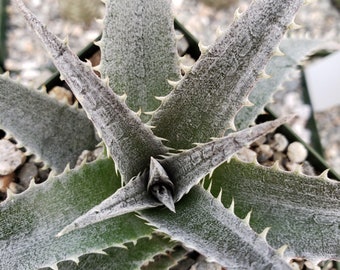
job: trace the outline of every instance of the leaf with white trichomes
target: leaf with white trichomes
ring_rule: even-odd
[[[85,269],[83,270],[96,269],[104,270],[121,269],[123,270],[128,269],[141,269],[141,266],[151,260],[155,255],[164,253],[169,250],[171,250],[176,244],[176,242],[170,242],[170,240],[162,235],[154,235],[149,238],[144,237],[139,239],[133,243],[132,242],[126,243],[120,247],[111,247],[103,250],[103,254],[86,254],[79,257],[78,262],[70,261],[61,262],[57,264],[59,270],[78,270]]]
[[[229,160],[233,155],[243,147],[248,145],[264,135],[290,120],[292,116],[288,116],[276,120],[263,123],[259,125],[236,132],[222,138],[215,139],[212,141],[183,152],[179,154],[168,157],[160,161],[162,165],[170,176],[175,186],[174,199],[176,202],[205,176],[213,171],[217,167],[224,162]]]
[[[150,112],[156,110],[160,103],[155,97],[164,96],[168,94],[172,89],[166,80],[179,80],[181,75],[178,63],[178,56],[176,47],[174,27],[171,5],[171,1],[165,0],[142,1],[138,0],[111,0],[106,2],[106,15],[103,22],[104,26],[102,37],[99,44],[101,51],[101,62],[99,66],[99,70],[103,78],[108,77],[110,86],[118,95],[127,94],[126,103],[134,111]],[[141,116],[143,120],[151,118],[143,113]]]
[[[100,134],[125,181],[129,180],[149,165],[149,157],[159,154],[163,154],[167,151],[159,138],[155,137],[150,129],[143,124],[138,116],[126,106],[126,104],[93,72],[92,68],[83,63],[69,48],[66,44],[59,39],[53,34],[39,21],[37,17],[26,8],[21,0],[15,0],[16,4],[24,16],[27,22],[35,32],[42,42],[52,58],[54,63],[86,112],[88,116],[93,122],[99,134]]]
[[[31,184],[30,188],[21,194],[11,196],[0,205],[0,237],[1,241],[0,250],[0,269],[7,270],[19,270],[34,269],[55,264],[59,261],[77,257],[87,253],[95,252],[116,245],[120,246],[124,243],[147,236],[152,232],[151,228],[133,214],[128,214],[99,223],[80,230],[75,231],[59,238],[55,236],[61,229],[88,210],[98,204],[113,193],[119,188],[121,180],[114,172],[114,165],[111,159],[100,159],[90,164],[86,164],[81,167],[50,178],[45,182],[39,185]]]
[[[221,189],[225,190],[221,200],[226,207],[234,200],[235,204],[235,213],[239,216],[243,216],[252,209],[250,224],[256,231],[260,231],[267,227],[271,228],[267,235],[267,242],[277,249],[283,244],[289,245],[285,254],[286,258],[302,257],[315,262],[328,259],[340,259],[340,235],[339,231],[340,217],[340,182],[329,179],[325,176],[307,176],[300,173],[285,172],[274,167],[270,168],[250,163],[245,163],[233,158],[228,164],[224,164],[215,170],[212,176],[212,194],[218,194]]]
[[[262,238],[251,229],[248,224],[244,222],[231,211],[225,208],[221,203],[205,190],[199,186],[196,186],[176,204],[176,214],[166,209],[149,209],[141,211],[141,216],[153,224],[161,231],[171,235],[172,239],[177,240],[183,243],[188,247],[196,250],[205,256],[210,260],[215,261],[229,269],[268,269],[275,270],[291,269],[282,257]]]
[[[32,152],[58,173],[62,172],[68,163],[73,167],[76,163],[79,156],[84,149],[91,150],[99,143],[96,139],[94,127],[83,111],[62,103],[39,91],[25,87],[4,76],[0,76],[0,127],[16,139],[19,143],[25,147],[27,151]]]
[[[143,266],[142,270],[167,270],[179,268],[179,264],[182,268],[184,264],[185,265],[188,265],[183,262],[187,259],[192,265],[192,259],[187,257],[188,251],[180,245],[176,245],[173,250],[169,251],[165,254],[159,254],[152,259],[151,261],[147,262],[147,264]]]
[[[83,215],[79,217],[66,227],[57,234],[57,237],[59,237],[70,232],[87,226],[93,224],[118,216],[122,215],[126,213],[132,212],[161,205],[161,203],[151,196],[147,191],[147,180],[145,174],[139,174],[134,178],[130,180],[127,184],[119,189],[112,195],[103,201],[98,205],[94,207]]]
[[[145,172],[132,179],[128,184],[121,188],[115,193],[64,228],[57,236],[63,235],[77,229],[117,216],[127,213],[141,210],[162,205],[162,204],[175,213],[175,208],[174,204],[207,174],[212,171],[218,166],[229,159],[245,145],[249,144],[290,119],[292,117],[285,117],[231,134],[226,137],[221,138],[159,161],[151,157],[149,173]]]
[[[273,56],[270,60],[266,68],[266,72],[271,75],[269,79],[259,81],[249,95],[249,101],[254,105],[243,107],[238,113],[235,120],[235,126],[239,129],[245,128],[254,123],[257,115],[261,113],[265,107],[273,97],[273,95],[284,82],[288,80],[291,73],[296,70],[298,65],[309,55],[322,48],[326,48],[329,46],[322,40],[296,39],[283,39],[280,44],[280,49],[284,55]]]
[[[212,137],[222,137],[228,128],[233,128],[235,116],[242,106],[248,103],[248,95],[261,74],[288,26],[292,22],[296,12],[302,4],[303,0],[278,1],[274,0],[258,0],[252,2],[247,10],[236,20],[231,24],[222,37],[209,47],[208,51],[202,54],[200,58],[191,69],[176,85],[174,90],[165,98],[160,107],[153,116],[151,125],[155,126],[154,133],[158,136],[168,140],[167,145],[176,149],[190,148],[193,142],[204,143]]]

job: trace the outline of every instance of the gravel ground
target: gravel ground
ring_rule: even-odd
[[[40,43],[29,31],[23,18],[13,4],[10,4],[8,8],[9,18],[10,18],[7,35],[8,57],[5,62],[6,69],[11,71],[14,76],[18,76],[20,80],[23,84],[38,87],[50,77],[53,73],[53,65],[47,54],[44,51]],[[73,51],[78,52],[96,38],[101,33],[101,25],[94,20],[89,24],[77,23],[63,18],[57,1],[47,0],[49,1],[37,0],[31,1],[25,1],[26,4],[40,20],[46,24],[49,30],[61,38],[68,38],[69,45]]]

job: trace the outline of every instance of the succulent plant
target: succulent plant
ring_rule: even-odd
[[[242,14],[236,13],[234,21],[210,47],[201,46],[202,57],[191,67],[182,65],[177,54],[170,1],[106,1],[103,36],[99,44],[102,53],[100,65],[94,68],[101,73],[101,79],[94,73],[91,65],[83,62],[68,48],[67,43],[54,36],[24,5],[21,0],[14,0],[16,4],[51,56],[56,66],[81,105],[82,109],[62,104],[37,91],[25,87],[5,76],[0,77],[0,122],[7,135],[13,137],[30,152],[34,153],[56,172],[45,183],[37,185],[33,181],[25,193],[9,194],[0,209],[1,269],[33,269],[46,267],[68,269],[168,269],[184,256],[185,252],[176,252],[175,246],[179,243],[230,269],[290,269],[289,260],[294,257],[303,257],[316,263],[323,259],[339,259],[340,187],[339,182],[329,179],[326,171],[319,176],[307,176],[298,171],[286,172],[275,166],[268,168],[254,162],[245,163],[234,156],[239,150],[289,120],[290,116],[256,125],[253,121],[289,72],[307,54],[319,46],[321,41],[284,39],[280,52],[278,45],[287,29],[294,28],[294,17],[304,0],[274,1],[253,1],[248,10]],[[106,148],[104,155],[92,162],[73,168],[82,150],[94,148],[97,143],[95,132],[101,137]],[[263,70],[268,62],[267,69],[273,73],[271,80]],[[162,258],[152,263],[156,255]]]

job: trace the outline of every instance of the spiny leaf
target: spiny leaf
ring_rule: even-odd
[[[175,213],[174,199],[173,197],[174,189],[174,184],[169,178],[168,174],[159,162],[155,158],[151,157],[149,173],[149,177],[147,186],[147,190],[159,201],[170,210]]]
[[[146,264],[143,265],[142,270],[166,270],[173,269],[173,267],[177,266],[180,261],[186,258],[186,254],[189,252],[186,249],[181,246],[177,246],[173,248],[175,249],[164,254],[157,254],[151,261]]]
[[[174,199],[176,202],[205,176],[212,171],[222,163],[228,160],[238,151],[243,147],[251,143],[257,139],[291,119],[291,117],[285,117],[280,119],[264,123],[229,135],[198,146],[192,149],[183,152],[177,155],[171,156],[160,161],[166,170],[175,185]]]
[[[209,260],[215,261],[229,269],[291,269],[289,265],[261,238],[246,224],[244,223],[230,211],[224,208],[224,206],[199,186],[195,186],[191,191],[178,202],[176,206],[176,213],[173,213],[166,209],[153,209],[143,210],[141,213],[148,221],[157,226],[159,230],[168,234],[175,240],[179,240],[189,247],[194,249],[208,257]]]
[[[162,154],[167,151],[159,139],[154,136],[150,129],[145,126],[141,121],[120,99],[100,78],[96,76],[91,67],[86,65],[70,50],[68,46],[47,30],[39,20],[26,8],[21,0],[15,0],[15,2],[24,16],[27,22],[35,32],[49,53],[58,69],[87,113],[89,118],[92,120],[97,130],[102,137],[110,152],[117,166],[125,181],[127,181],[141,171],[148,165],[150,156],[154,156],[158,154]]]
[[[223,204],[228,206],[233,198],[235,202],[235,213],[240,216],[244,216],[248,211],[252,210],[251,226],[256,230],[260,231],[266,227],[270,227],[267,237],[269,244],[277,248],[283,244],[289,245],[285,257],[304,257],[314,262],[327,259],[340,259],[340,236],[339,232],[340,216],[340,182],[319,177],[308,176],[295,173],[280,171],[274,168],[269,168],[249,163],[249,164],[232,159],[230,163],[222,165],[214,171],[212,178],[213,185],[212,192],[217,194],[221,188],[226,191],[222,197]]]
[[[131,1],[119,0],[105,2],[107,11],[104,20],[104,27],[102,39],[99,43],[101,50],[101,62],[99,69],[103,77],[108,76],[110,85],[118,94],[127,94],[127,105],[134,111],[150,112],[155,110],[159,106],[159,102],[153,97],[167,95],[173,88],[167,83],[167,79],[176,80],[180,79],[180,70],[178,64],[178,56],[176,48],[173,18],[171,11],[171,1],[163,0],[145,1],[135,0]],[[142,115],[142,119],[148,119],[147,115]]]
[[[286,117],[273,121],[261,124],[213,141],[202,145],[177,155],[171,156],[159,162],[151,157],[149,176],[151,176],[149,180],[145,174],[139,175],[131,180],[128,184],[121,188],[115,193],[80,217],[62,230],[58,235],[62,235],[74,230],[117,216],[130,212],[136,211],[161,205],[155,198],[156,198],[172,211],[175,212],[173,202],[177,202],[185,194],[207,174],[229,158],[244,146],[252,142],[261,136],[276,128],[283,123],[287,121],[290,117]],[[147,185],[154,185],[153,181],[160,181],[163,186],[165,191],[171,192],[171,204],[170,206],[154,194],[154,198],[149,195]],[[170,182],[172,186],[169,191],[164,180]],[[158,170],[163,170],[163,175],[153,172]],[[161,167],[154,169],[155,166]],[[169,173],[170,181],[167,174]]]
[[[150,260],[156,255],[171,249],[177,244],[174,242],[170,242],[168,238],[167,239],[157,235],[153,235],[151,239],[145,238],[138,239],[135,244],[131,243],[125,243],[123,247],[113,247],[103,250],[107,254],[87,254],[80,257],[78,263],[69,261],[65,262],[61,262],[57,265],[59,270],[71,270],[82,269],[86,270],[93,269],[107,270],[118,269],[140,269],[141,266]]]
[[[278,89],[280,85],[284,83],[288,78],[289,74],[296,70],[297,66],[303,60],[312,53],[319,49],[326,47],[325,41],[321,40],[295,39],[284,39],[280,44],[280,50],[285,54],[282,56],[274,56],[269,62],[266,68],[266,72],[272,77],[266,80],[260,80],[250,94],[249,99],[254,106],[243,107],[237,115],[235,120],[235,124],[238,129],[242,129],[247,127],[254,122],[257,115],[261,113],[273,95]]]
[[[0,205],[0,237],[1,241],[0,250],[0,269],[7,270],[17,269],[19,270],[34,269],[55,264],[59,261],[77,257],[83,254],[97,251],[112,246],[135,240],[151,233],[151,228],[147,226],[133,214],[124,215],[120,217],[96,224],[85,229],[75,231],[66,236],[57,238],[56,234],[64,227],[87,210],[106,198],[120,186],[120,179],[114,172],[112,160],[107,159],[95,161],[82,167],[49,179],[41,185],[33,185],[26,191],[7,200]]]
[[[192,142],[206,142],[211,137],[219,137],[223,135],[227,128],[233,127],[234,118],[242,106],[247,103],[247,98],[259,75],[272,55],[273,51],[292,20],[297,10],[302,5],[303,0],[278,1],[274,0],[258,0],[252,2],[248,10],[228,28],[224,36],[209,48],[196,63],[188,74],[179,82],[175,88],[163,102],[152,118],[151,125],[156,127],[153,132],[158,136],[169,140],[168,146],[179,149],[190,148]]]
[[[84,112],[61,103],[47,95],[33,89],[29,89],[13,81],[0,75],[0,124],[3,129],[8,132],[31,152],[35,154],[57,172],[62,172],[68,163],[73,167],[82,151],[85,149],[92,150],[98,142],[95,137],[95,132],[92,123],[89,121]]]
[[[107,219],[118,216],[128,213],[152,207],[160,206],[162,204],[154,199],[156,198],[151,197],[147,191],[147,180],[144,175],[139,175],[135,178],[131,179],[127,184],[119,189],[112,195],[93,208],[83,215],[79,217],[57,234],[58,238],[59,237],[72,231],[78,229],[85,227],[91,224],[94,224]]]

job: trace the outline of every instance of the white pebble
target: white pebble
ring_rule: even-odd
[[[255,159],[256,161],[256,156],[257,156],[256,152],[252,151],[252,150],[245,147],[244,147],[238,152],[237,153],[237,157],[241,160],[248,163],[253,162]]]
[[[252,146],[259,146],[265,143],[267,139],[266,136],[261,136],[261,137],[256,140],[256,141],[252,143]]]
[[[276,133],[273,138],[273,140],[270,144],[270,146],[276,151],[280,151],[278,152],[284,151],[288,144],[288,142],[287,138],[283,135],[279,133]]]
[[[288,147],[287,151],[287,155],[290,161],[297,163],[301,163],[302,162],[307,158],[308,152],[306,148],[299,142],[292,142]]]
[[[256,148],[256,152],[258,153],[258,157],[257,158],[259,163],[261,163],[268,160],[273,156],[274,152],[268,144],[263,144]]]
[[[18,150],[14,144],[7,140],[3,139],[1,140],[0,141],[0,175],[7,175],[15,171],[16,168],[22,164],[25,160],[25,156],[22,151]]]

